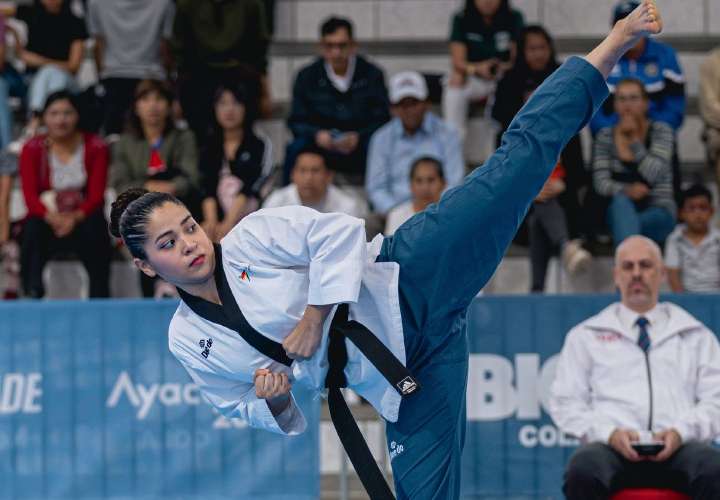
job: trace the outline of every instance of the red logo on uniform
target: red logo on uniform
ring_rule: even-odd
[[[248,266],[247,268],[243,270],[240,276],[240,279],[243,281],[247,280],[249,283],[250,279],[250,270]]]

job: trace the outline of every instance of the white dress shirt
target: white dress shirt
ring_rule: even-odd
[[[642,314],[636,312],[621,303],[618,303],[615,312],[621,324],[624,328],[637,342],[639,337],[639,327],[637,323],[638,318],[644,317],[649,321],[646,327],[652,346],[653,338],[657,338],[659,332],[663,332],[669,320],[669,313],[666,306],[657,303],[654,308],[647,312]]]
[[[329,63],[325,62],[325,69],[328,77],[334,87],[341,93],[346,93],[350,88],[354,74],[356,62],[356,56],[351,56],[349,60],[347,69],[345,75],[338,75]]]

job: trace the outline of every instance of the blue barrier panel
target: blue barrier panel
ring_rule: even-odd
[[[562,475],[567,459],[578,443],[558,431],[544,409],[544,402],[555,372],[556,357],[570,328],[598,312],[618,298],[612,296],[550,296],[484,297],[475,301],[468,312],[468,333],[470,340],[470,370],[468,388],[468,429],[463,461],[463,499],[528,499],[532,498],[563,499],[561,492]],[[709,295],[683,295],[662,297],[685,308],[716,333],[720,332],[720,297]]]
[[[308,420],[308,431],[301,436],[289,438],[247,428],[241,421],[230,421],[214,413],[200,397],[184,370],[167,349],[167,326],[176,306],[174,302],[113,301],[0,303],[0,499],[219,499],[268,500],[313,499],[319,498],[319,405],[303,392],[296,394]]]

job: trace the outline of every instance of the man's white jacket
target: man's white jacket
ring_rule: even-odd
[[[557,368],[556,378],[552,386],[549,408],[553,420],[560,429],[587,442],[598,441],[606,443],[615,428],[659,431],[675,427],[684,441],[714,439],[720,436],[720,344],[712,332],[682,308],[670,303],[662,303],[657,306],[665,309],[669,317],[664,329],[651,334],[652,343],[647,356],[637,344],[637,334],[622,326],[617,313],[618,304],[614,304],[573,328],[567,335]]]

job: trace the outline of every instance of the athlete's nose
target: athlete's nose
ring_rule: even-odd
[[[187,255],[193,253],[197,247],[197,242],[193,240],[184,239],[184,253]]]

